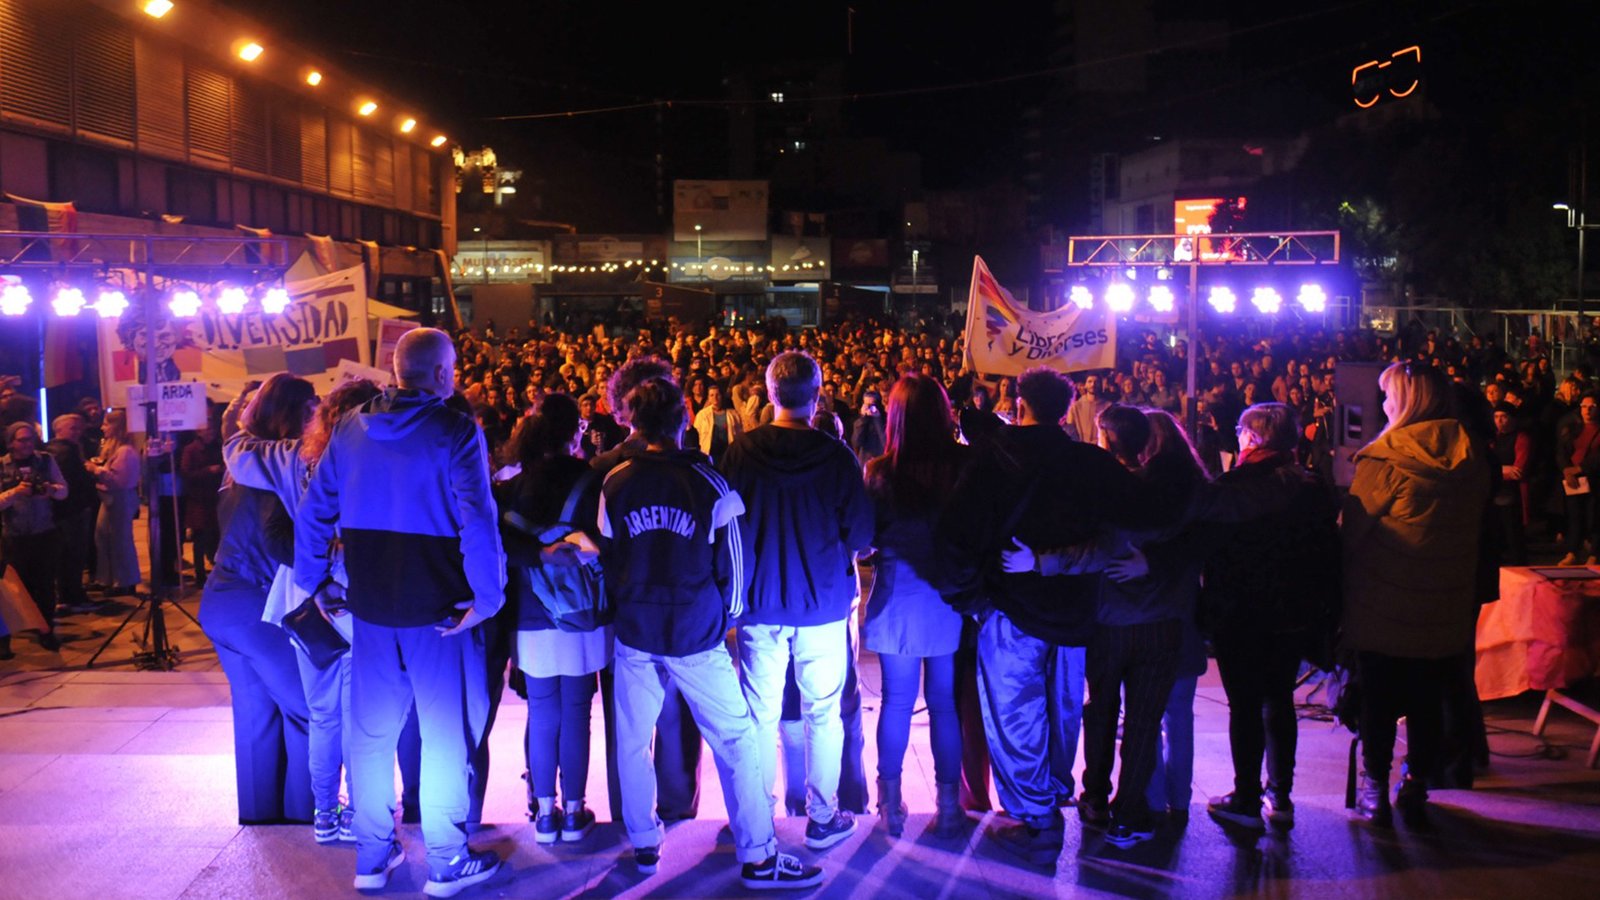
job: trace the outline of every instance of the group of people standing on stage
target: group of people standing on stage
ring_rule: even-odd
[[[1213,482],[1169,413],[1112,404],[1097,414],[1098,447],[1067,436],[1073,383],[1049,369],[1017,378],[1013,424],[958,430],[944,386],[928,374],[905,373],[888,392],[883,452],[864,462],[816,421],[822,369],[805,351],[784,350],[765,362],[770,423],[728,431],[719,463],[681,444],[689,413],[670,364],[638,355],[609,376],[607,401],[627,438],[588,462],[580,458],[585,418],[570,395],[547,393],[515,428],[510,478],[495,485],[483,431],[455,392],[456,349],[445,332],[415,329],[396,348],[394,389],[348,382],[320,401],[303,379],[278,374],[229,413],[221,544],[200,612],[233,688],[242,822],[311,821],[316,839],[357,844],[356,888],[380,889],[405,858],[394,831],[396,754],[427,846],[429,896],[448,896],[493,877],[503,861],[467,844],[486,792],[487,738],[509,667],[528,704],[528,808],[538,843],[579,842],[596,824],[585,798],[594,694],[602,692],[612,803],[641,873],[653,873],[668,850],[662,820],[693,814],[693,776],[703,735],[721,780],[743,885],[754,890],[818,885],[823,870],[779,849],[773,823],[780,743],[809,849],[826,851],[858,828],[844,797],[861,755],[850,739],[858,636],[882,665],[876,809],[883,828],[900,836],[908,819],[901,776],[919,684],[929,712],[939,838],[964,833],[963,762],[970,795],[987,773],[971,764],[975,741],[987,749],[1001,805],[1014,821],[992,837],[1030,862],[1052,866],[1063,847],[1065,805],[1120,847],[1150,838],[1159,819],[1187,817],[1193,757],[1193,696],[1211,639],[1230,701],[1235,790],[1207,807],[1220,822],[1251,828],[1293,823],[1294,674],[1341,622],[1369,683],[1363,809],[1386,822],[1395,718],[1408,714],[1412,733],[1401,808],[1420,816],[1437,752],[1435,707],[1471,643],[1473,542],[1490,486],[1483,452],[1454,419],[1443,374],[1397,364],[1385,374],[1390,425],[1362,456],[1340,539],[1332,491],[1293,460],[1300,424],[1285,404],[1254,404],[1239,417],[1240,466]],[[349,650],[329,655],[278,626],[305,620],[308,611],[325,616]],[[962,729],[962,658],[973,661],[982,728]],[[1085,762],[1080,794],[1072,772],[1081,730]],[[1340,572],[1349,586],[1367,596],[1341,603]],[[1121,713],[1121,774],[1111,784]]]

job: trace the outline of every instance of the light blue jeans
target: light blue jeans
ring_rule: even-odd
[[[394,780],[395,756],[400,735],[414,700],[421,739],[419,807],[430,872],[446,872],[451,859],[467,850],[467,821],[470,804],[468,780],[471,754],[482,738],[488,713],[485,646],[481,629],[445,638],[432,625],[395,629],[355,619],[352,647],[351,755],[358,872],[370,871],[385,862],[394,836]]]
[[[351,653],[347,651],[334,663],[323,669],[316,668],[304,652],[297,649],[295,655],[301,683],[305,693],[310,715],[309,743],[310,769],[314,800],[318,810],[331,811],[340,805],[342,770],[346,781],[344,787],[349,791],[350,730],[349,717],[351,694]]]
[[[673,657],[646,653],[617,641],[615,659],[617,764],[622,796],[622,819],[633,847],[659,847],[665,833],[656,812],[656,778],[651,743],[669,679],[681,693],[713,756],[726,802],[738,862],[758,864],[777,853],[769,789],[761,780],[757,731],[727,649],[723,644],[687,657]]]
[[[1172,690],[1162,720],[1162,737],[1155,769],[1146,792],[1146,801],[1152,810],[1159,813],[1171,810],[1186,812],[1191,804],[1194,755],[1194,706],[1198,677],[1179,677]]]
[[[847,620],[812,626],[741,624],[737,629],[741,684],[759,737],[760,773],[771,810],[778,807],[772,792],[777,773],[778,730],[788,665],[792,654],[806,735],[807,814],[814,822],[827,823],[835,816],[841,771],[844,734],[840,713],[847,668]]]

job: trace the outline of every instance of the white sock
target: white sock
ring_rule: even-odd
[[[555,807],[555,797],[541,797],[536,800],[538,808],[538,815],[543,816],[552,815]]]

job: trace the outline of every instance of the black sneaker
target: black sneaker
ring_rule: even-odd
[[[661,856],[661,846],[657,846],[634,848],[634,859],[636,867],[641,874],[656,874]]]
[[[1269,790],[1264,797],[1264,809],[1268,823],[1274,826],[1287,829],[1293,827],[1294,821],[1294,805],[1288,794]]]
[[[809,888],[820,884],[824,873],[819,866],[806,865],[792,855],[778,853],[762,862],[744,864],[741,871],[741,879],[744,886],[751,890],[776,890]],[[838,815],[847,815],[841,811]]]
[[[596,821],[594,813],[586,808],[581,807],[576,810],[565,813],[560,831],[560,839],[565,842],[575,842],[580,841],[595,827]]]
[[[819,850],[831,847],[845,840],[855,831],[856,825],[853,815],[847,811],[839,808],[831,820],[825,823],[809,820],[805,834],[805,843],[808,848]]]
[[[1207,807],[1208,814],[1214,819],[1220,822],[1253,830],[1264,830],[1265,826],[1261,814],[1261,803],[1260,799],[1250,800],[1240,797],[1235,793],[1231,793],[1210,800]]]
[[[534,819],[535,842],[544,845],[554,844],[560,839],[561,833],[562,818],[560,814],[554,811],[546,814],[538,814],[535,806]]]
[[[1127,848],[1154,838],[1154,827],[1148,819],[1142,822],[1134,822],[1114,821],[1106,831],[1106,842],[1120,848]]]
[[[339,811],[337,808],[332,810],[314,810],[313,831],[314,840],[318,843],[332,843],[339,840]]]
[[[446,872],[431,874],[423,889],[427,896],[445,898],[452,897],[468,887],[487,881],[498,872],[502,864],[497,854],[491,851],[474,852],[469,850],[452,859]]]
[[[354,877],[353,886],[356,890],[380,890],[386,887],[390,873],[404,862],[404,852],[399,842],[393,842],[389,854],[385,862],[368,871],[359,873]]]
[[[1077,810],[1081,821],[1086,827],[1097,828],[1105,828],[1110,822],[1109,804],[1106,798],[1084,792],[1079,798],[1077,805]]]
[[[1058,822],[1055,827],[1042,829],[1023,823],[990,828],[989,835],[1003,848],[1033,865],[1052,869],[1056,864],[1064,846],[1064,825]]]

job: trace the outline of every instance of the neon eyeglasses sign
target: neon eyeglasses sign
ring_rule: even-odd
[[[1393,52],[1388,60],[1370,60],[1352,69],[1351,79],[1355,105],[1363,109],[1371,108],[1381,100],[1385,92],[1395,99],[1407,97],[1416,90],[1421,80],[1416,75],[1420,72],[1421,50],[1418,44]],[[1409,83],[1402,88],[1398,86],[1406,77],[1394,78],[1396,63],[1405,68],[1407,63],[1411,69]]]

